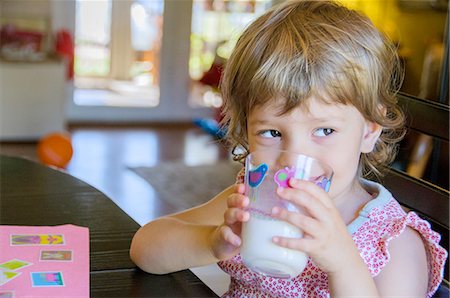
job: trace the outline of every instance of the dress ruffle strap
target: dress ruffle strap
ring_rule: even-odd
[[[390,223],[390,228],[385,230],[389,232],[381,238],[383,239],[379,245],[381,252],[380,258],[385,266],[390,261],[390,255],[388,249],[390,241],[396,238],[404,231],[407,226],[417,231],[422,237],[425,247],[427,255],[429,267],[429,282],[428,286],[427,297],[431,297],[435,293],[443,279],[444,268],[446,259],[448,254],[446,250],[438,244],[441,238],[439,234],[432,230],[430,224],[426,221],[422,219],[414,212],[410,212],[405,215]],[[380,272],[376,272],[375,275],[379,273]]]

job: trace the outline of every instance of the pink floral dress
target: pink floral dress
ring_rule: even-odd
[[[405,213],[400,205],[384,187],[379,184],[364,180],[365,187],[372,193],[378,193],[377,197],[372,200],[361,210],[358,218],[348,225],[348,230],[351,234],[360,253],[373,277],[377,276],[390,260],[390,255],[388,250],[389,242],[397,237],[409,226],[421,234],[426,248],[429,266],[429,273],[428,298],[433,295],[442,280],[444,267],[447,256],[446,250],[439,245],[440,235],[431,230],[429,223],[413,212]],[[240,254],[229,260],[219,262],[219,266],[232,277],[229,289],[222,297],[329,297],[328,281],[327,274],[314,265],[310,258],[304,271],[297,277],[290,279],[280,279],[267,277],[256,273],[247,268],[242,262]]]

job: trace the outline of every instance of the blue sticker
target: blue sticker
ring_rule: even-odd
[[[31,276],[32,284],[33,287],[57,287],[64,286],[64,284],[61,272],[31,272]]]
[[[249,171],[249,175],[248,180],[249,185],[254,188],[259,186],[261,184],[265,177],[268,170],[268,165],[264,163],[262,164],[260,164],[256,169]]]
[[[327,177],[323,177],[321,181],[316,183],[316,185],[317,185],[323,189],[327,192],[328,192],[331,184],[331,180],[326,178]]]

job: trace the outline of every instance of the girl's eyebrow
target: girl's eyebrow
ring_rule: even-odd
[[[327,124],[331,122],[336,123],[336,122],[341,123],[345,122],[347,120],[343,117],[333,116],[330,116],[326,117],[313,117],[306,119],[295,121],[294,119],[294,124],[295,122],[302,123],[312,123],[315,125],[320,125]],[[255,119],[250,121],[249,120],[249,124],[253,126],[264,126],[271,125],[275,124],[276,120],[274,121],[267,120],[263,119]]]
[[[336,121],[343,122],[347,119],[346,118],[338,116],[328,116],[326,117],[312,117],[311,119],[312,121],[321,122],[325,122]]]
[[[249,124],[254,125],[266,125],[271,123],[270,121],[262,119],[256,119],[249,121]]]

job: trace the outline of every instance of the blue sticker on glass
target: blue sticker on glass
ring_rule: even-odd
[[[268,165],[264,163],[262,164],[260,164],[256,169],[249,171],[248,178],[248,182],[250,186],[254,188],[259,186],[261,184],[265,177],[268,170]]]

